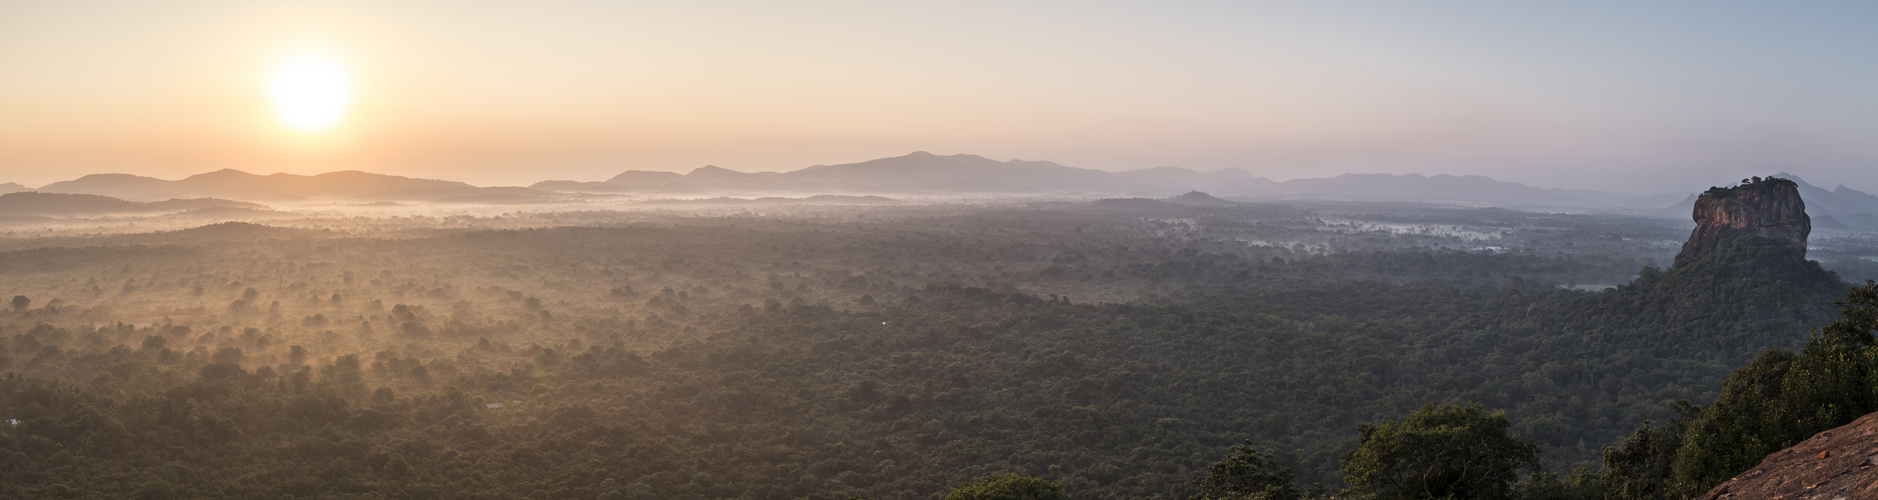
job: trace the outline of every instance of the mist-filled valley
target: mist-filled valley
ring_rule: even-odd
[[[1522,496],[1584,492],[1618,483],[1609,453],[1643,424],[1687,420],[1691,407],[1714,401],[1732,372],[1768,349],[1801,350],[1813,329],[1834,320],[1851,283],[1878,276],[1878,235],[1852,230],[1814,232],[1810,263],[1753,239],[1720,245],[1706,259],[1677,258],[1694,225],[1683,215],[1527,211],[1405,202],[1233,201],[1195,193],[1168,198],[906,200],[850,197],[678,200],[607,209],[546,205],[334,204],[266,212],[73,215],[16,220],[0,246],[0,275],[12,307],[0,317],[1,488],[10,497],[691,498],[940,498],[970,482],[1006,474],[1047,482],[1077,498],[1205,498],[1209,469],[1247,442],[1289,475],[1290,495],[1340,495],[1361,428],[1446,404],[1504,412],[1510,436],[1537,446],[1532,469],[1554,473],[1506,481]]]
[[[1877,3],[1555,2],[801,2],[0,0],[0,499],[1161,500],[1878,500],[1878,143]]]

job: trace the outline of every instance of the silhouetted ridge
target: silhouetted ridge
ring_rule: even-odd
[[[728,197],[720,197],[700,199],[678,200],[668,199],[652,200],[636,203],[640,205],[676,206],[743,205],[888,205],[900,202],[888,197],[873,196],[816,195],[802,198],[772,197],[763,197],[752,199]]]
[[[423,201],[480,196],[502,196],[512,198],[541,198],[549,193],[521,187],[479,187],[460,182],[387,175],[358,171],[340,171],[308,176],[282,173],[260,175],[228,169],[189,176],[175,181],[123,174],[95,174],[47,185],[40,190],[50,192],[100,195],[128,199],[154,200],[191,197],[214,197],[257,200],[296,200],[312,198],[328,198],[364,201]]]
[[[176,212],[209,208],[234,208],[267,209],[264,205],[211,198],[187,199],[176,199],[154,202],[135,202],[101,195],[54,193],[28,191],[0,195],[0,215],[13,216],[77,216],[163,212]]]
[[[300,232],[298,229],[277,227],[245,222],[229,221],[176,231],[175,233],[223,236],[237,235],[244,236],[259,236],[276,234]]]
[[[1854,230],[1878,230],[1878,197],[1848,187],[1842,184],[1830,190],[1813,185],[1790,173],[1782,172],[1773,177],[1794,181],[1798,186],[1798,191],[1806,201],[1807,214],[1814,219],[1814,228],[1821,229]]]
[[[1192,191],[1172,198],[1167,201],[1179,204],[1187,205],[1206,206],[1226,206],[1235,205],[1236,203],[1218,198],[1203,192],[1197,191]]]

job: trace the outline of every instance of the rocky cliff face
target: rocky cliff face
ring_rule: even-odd
[[[1703,500],[1749,500],[1772,499],[1810,500],[1871,499],[1878,498],[1878,412],[1862,417],[1850,424],[1822,432],[1790,448],[1771,454],[1758,466],[1714,488],[1699,498]]]
[[[1698,254],[1719,240],[1748,233],[1782,241],[1798,249],[1803,257],[1807,246],[1807,238],[1811,231],[1811,222],[1805,211],[1805,205],[1798,192],[1798,187],[1793,181],[1775,178],[1755,178],[1734,188],[1713,188],[1701,195],[1695,203],[1693,216],[1698,225],[1678,256],[1679,262],[1684,257]]]

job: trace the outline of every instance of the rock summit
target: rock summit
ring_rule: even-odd
[[[1803,257],[1807,248],[1807,240],[1812,228],[1796,183],[1787,179],[1753,177],[1734,187],[1715,187],[1700,195],[1694,205],[1693,216],[1697,226],[1677,257],[1679,262],[1685,257],[1699,254],[1719,241],[1735,236],[1752,235],[1775,239],[1794,247]]]

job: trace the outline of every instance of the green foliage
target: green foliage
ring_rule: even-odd
[[[518,497],[582,477],[620,477],[622,496],[640,488],[652,497],[799,496],[814,494],[925,495],[998,470],[1062,470],[1050,476],[1090,499],[1193,495],[1190,483],[1217,458],[1207,455],[1247,439],[1270,446],[1273,464],[1293,469],[1304,483],[1331,482],[1356,422],[1409,413],[1431,400],[1473,399],[1508,408],[1514,434],[1548,446],[1547,458],[1569,465],[1596,452],[1575,443],[1612,442],[1643,420],[1668,416],[1657,400],[1702,398],[1727,373],[1723,362],[1649,354],[1707,351],[1723,359],[1735,354],[1701,338],[1679,340],[1628,322],[1635,316],[1579,317],[1599,305],[1683,283],[1660,276],[1652,287],[1592,294],[1519,283],[1304,281],[1266,288],[1321,266],[1448,268],[1447,256],[1316,257],[1254,266],[1236,288],[1205,287],[1162,300],[1109,304],[1067,304],[1012,291],[942,284],[894,290],[893,306],[845,311],[815,304],[744,310],[689,298],[697,312],[646,314],[633,321],[577,317],[557,325],[571,336],[540,346],[494,324],[439,328],[418,348],[393,327],[377,335],[395,344],[354,354],[318,344],[319,337],[268,343],[266,332],[217,334],[209,343],[164,325],[53,329],[31,333],[22,325],[6,356],[33,373],[75,382],[134,436],[189,436],[184,441],[137,442],[136,448],[200,471],[233,467],[216,457],[255,457],[317,441],[357,439],[359,453],[287,455],[226,470],[279,478],[328,467],[370,478],[359,489],[384,493],[394,484],[425,485],[446,492],[497,491]],[[1718,301],[1694,321],[1741,335],[1741,344],[1779,343],[1785,327],[1750,331],[1729,326],[1741,320],[1797,325],[1797,318],[1757,320]],[[169,478],[179,489],[284,495],[291,484],[319,494],[338,494],[339,482],[276,483],[280,489],[239,489],[224,473]],[[128,494],[144,481],[135,455],[97,462],[96,478],[124,476],[125,488],[98,490]],[[522,297],[485,308],[536,319]],[[381,453],[389,458],[368,473],[351,468]],[[408,455],[397,441],[423,444],[430,454]],[[127,418],[179,410],[177,419]],[[194,420],[182,411],[192,396],[200,403]],[[477,410],[483,403],[516,401],[502,410]],[[430,312],[407,306],[404,312],[425,323]],[[51,344],[66,346],[55,355],[35,355]],[[69,437],[47,437],[69,451]],[[108,373],[109,385],[88,385]],[[460,460],[436,459],[451,450]]]
[[[1855,288],[1842,300],[1835,302],[1839,309],[1840,318],[1821,328],[1821,334],[1830,342],[1848,347],[1866,347],[1874,344],[1874,333],[1878,331],[1878,282],[1867,279],[1864,286]]]
[[[0,428],[0,498],[135,497],[144,486],[181,497],[587,498],[931,498],[959,483],[1006,471],[1034,471],[1084,498],[1187,498],[1225,448],[1251,439],[1272,453],[1261,463],[1295,472],[1301,484],[1331,483],[1361,421],[1401,417],[1430,401],[1472,400],[1507,411],[1512,435],[1541,444],[1549,470],[1596,464],[1597,444],[1614,442],[1645,420],[1670,421],[1663,400],[1709,401],[1729,371],[1768,346],[1797,348],[1845,288],[1801,269],[1722,265],[1721,279],[1679,268],[1648,271],[1632,285],[1597,293],[1559,289],[1553,282],[1619,283],[1661,251],[1633,250],[1665,230],[1629,219],[1607,224],[1505,211],[1478,212],[1497,220],[1556,222],[1567,229],[1522,229],[1516,251],[1469,251],[1448,235],[1397,235],[1318,219],[1322,213],[1263,207],[1235,212],[1212,208],[1149,219],[1136,212],[986,210],[918,219],[707,217],[640,225],[597,214],[601,227],[476,231],[476,223],[521,228],[550,216],[451,217],[468,230],[394,232],[389,238],[326,234],[112,236],[103,242],[168,241],[191,245],[169,252],[98,253],[88,247],[6,251],[0,270],[20,291],[47,298],[46,306],[0,318],[0,370],[18,374],[0,387],[0,405],[23,424]],[[1537,475],[1513,491],[1551,495],[1582,484],[1576,476]],[[221,308],[251,290],[254,308]],[[1425,226],[1422,215],[1383,214]]]
[[[1704,198],[1714,198],[1718,199],[1730,197],[1738,192],[1747,191],[1768,191],[1780,186],[1788,186],[1797,188],[1797,183],[1789,179],[1773,177],[1756,177],[1742,179],[1736,187],[1730,188],[1713,186],[1700,195]]]
[[[1878,324],[1878,283],[1869,281],[1838,302],[1842,317],[1821,328],[1806,344],[1800,355],[1771,349],[1730,374],[1715,401],[1703,408],[1677,402],[1677,417],[1660,427],[1645,424],[1617,446],[1605,448],[1600,487],[1612,498],[1631,500],[1681,499],[1696,496],[1761,462],[1767,455],[1796,444],[1814,434],[1846,423],[1878,409],[1878,348],[1873,345],[1871,334]]]
[[[1342,461],[1346,481],[1359,496],[1389,499],[1509,499],[1520,469],[1537,467],[1538,446],[1511,437],[1508,433],[1511,423],[1504,413],[1488,413],[1479,406],[1428,405],[1410,414],[1403,421],[1359,426],[1359,445]]]
[[[1681,400],[1672,404],[1678,415],[1662,427],[1646,421],[1620,443],[1604,449],[1603,469],[1596,487],[1619,499],[1653,499],[1665,497],[1675,490],[1671,480],[1678,452],[1689,423],[1699,415],[1701,409]]]
[[[1572,473],[1562,476],[1547,472],[1534,472],[1524,481],[1514,486],[1511,498],[1523,500],[1610,500],[1614,497],[1606,493],[1605,478],[1584,468],[1577,468]]]
[[[1818,432],[1848,423],[1860,416],[1878,410],[1878,348],[1873,347],[1870,333],[1878,324],[1872,312],[1878,309],[1878,283],[1868,282],[1839,302],[1842,316],[1813,335],[1800,355],[1771,351],[1731,375],[1715,403],[1690,425],[1676,459],[1674,481],[1678,487],[1673,493],[1686,496],[1699,493],[1759,463],[1768,454],[1793,445]]]
[[[1012,473],[1007,475],[995,476],[978,481],[962,484],[954,488],[945,496],[945,500],[1067,500],[1069,497],[1060,486],[1047,480]]]
[[[1205,476],[1194,480],[1193,485],[1198,492],[1191,496],[1192,500],[1297,500],[1300,494],[1292,483],[1293,477],[1289,468],[1278,466],[1272,456],[1254,447],[1252,441],[1248,440],[1229,449],[1227,457],[1209,467]]]
[[[1671,493],[1684,495],[1702,484],[1712,484],[1728,478],[1760,461],[1762,457],[1791,444],[1789,436],[1797,430],[1789,415],[1791,408],[1782,397],[1782,381],[1792,368],[1794,356],[1784,352],[1771,350],[1730,375],[1719,398],[1685,432],[1674,466],[1673,482],[1678,486]]]

